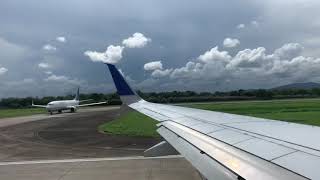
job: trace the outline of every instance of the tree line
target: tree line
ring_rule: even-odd
[[[273,89],[265,90],[267,89],[244,90],[242,89],[234,91],[222,92],[218,91],[214,92],[205,92],[183,91],[159,92],[145,92],[137,91],[138,94],[144,99],[150,102],[161,103],[172,103],[195,102],[225,101],[244,100],[261,100],[278,99],[301,98],[311,98],[320,97],[320,88],[316,88],[314,89],[287,89],[283,90]],[[0,104],[0,108],[20,108],[31,107],[32,100],[35,104],[40,104],[45,105],[51,101],[58,100],[64,100],[71,99],[75,96],[71,95],[65,96],[59,96],[37,97],[15,98],[5,98],[1,99]],[[80,99],[92,99],[92,102],[104,101],[108,101],[108,105],[120,105],[121,101],[119,97],[116,93],[107,94],[97,93],[93,93],[89,94],[80,94]]]

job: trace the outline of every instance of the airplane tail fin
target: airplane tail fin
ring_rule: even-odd
[[[108,67],[112,77],[117,90],[118,95],[119,95],[121,100],[124,104],[129,105],[131,104],[139,101],[142,100],[132,89],[126,81],[122,74],[119,71],[115,66],[116,65],[106,63]]]
[[[74,99],[75,100],[79,101],[80,100],[80,96],[79,91],[80,88],[78,87],[76,95]]]

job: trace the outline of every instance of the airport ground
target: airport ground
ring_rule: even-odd
[[[251,116],[270,119],[286,121],[290,122],[306,124],[311,125],[320,126],[320,99],[316,98],[312,99],[301,99],[279,100],[251,101],[216,102],[194,103],[184,103],[178,105],[208,110]],[[108,122],[100,126],[100,130],[117,134],[132,136],[140,135],[145,136],[156,136],[155,131],[156,127],[151,125],[155,122],[150,118],[137,112],[131,112],[125,115],[114,121],[110,123]],[[147,129],[145,130],[137,129],[137,127],[143,127]],[[133,122],[132,119],[134,119],[134,124]]]
[[[185,160],[181,157],[151,158],[146,158],[142,157],[144,150],[161,141],[160,138],[137,137],[117,136],[105,134],[98,132],[97,127],[104,122],[118,118],[122,111],[117,107],[106,107],[102,108],[93,108],[83,109],[76,113],[67,113],[50,116],[46,114],[42,114],[24,117],[0,119],[0,179],[77,179],[164,179],[198,179],[199,176],[195,169]]]
[[[144,150],[161,141],[160,137],[154,134],[155,128],[155,122],[143,115],[114,107],[87,108],[81,109],[78,113],[64,113],[51,116],[40,110],[33,110],[36,115],[22,117],[23,113],[14,113],[20,110],[9,110],[9,118],[0,118],[0,179],[125,179],[199,179],[198,173],[186,160],[178,156],[159,158],[147,158],[141,157]],[[299,99],[297,100],[224,102],[214,103],[205,103],[183,104],[183,106],[247,115],[314,125],[320,125],[320,99]],[[148,128],[145,132],[137,127]],[[22,110],[28,114],[33,114],[28,110]],[[108,133],[102,133],[97,130],[106,131]],[[132,120],[136,123],[133,127]]]
[[[202,109],[230,113],[251,116],[269,119],[280,120],[290,122],[306,124],[311,125],[320,126],[320,98],[314,98],[312,99],[299,99],[277,100],[253,101],[222,102],[220,103],[205,103],[185,104],[185,106]]]

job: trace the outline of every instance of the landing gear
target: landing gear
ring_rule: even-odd
[[[61,114],[62,112],[62,110],[58,110],[58,113]]]
[[[75,108],[71,108],[70,111],[72,113],[74,113],[76,111]]]
[[[49,111],[49,114],[52,115],[54,113],[51,111]]]

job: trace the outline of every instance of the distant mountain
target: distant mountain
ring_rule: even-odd
[[[272,89],[282,90],[289,89],[307,89],[320,88],[320,83],[308,82],[304,83],[294,83],[281,86],[273,88]]]

